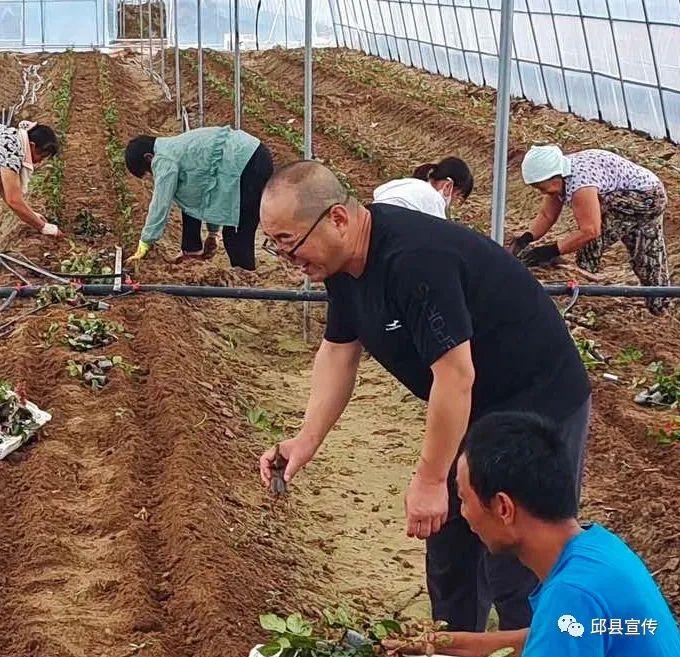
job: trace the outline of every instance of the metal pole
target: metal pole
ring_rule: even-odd
[[[175,60],[175,79],[176,105],[177,119],[181,121],[181,86],[180,63],[179,37],[178,28],[178,0],[173,0],[173,16],[174,38]]]
[[[497,97],[496,124],[494,158],[493,179],[492,222],[492,239],[502,245],[504,240],[504,226],[506,191],[508,132],[509,123],[513,22],[514,0],[503,0],[501,11],[499,62]]]
[[[198,101],[199,127],[204,127],[204,103],[203,80],[203,58],[202,35],[202,7],[201,0],[197,0],[197,39],[198,61]]]
[[[288,33],[287,8],[288,10],[287,4],[287,0],[284,0],[284,32],[285,48],[288,49]]]
[[[152,34],[153,30],[152,7],[152,0],[147,0],[148,12],[148,28],[149,50],[149,74],[153,79],[153,47]]]
[[[164,82],[165,80],[165,27],[166,19],[165,4],[165,0],[161,0],[160,5],[160,34],[161,56],[161,77]]]
[[[305,47],[304,70],[304,158],[308,160],[312,159],[313,148],[312,137],[313,93],[313,76],[312,27],[312,0],[305,0]],[[303,307],[303,339],[307,342],[309,335],[310,313],[309,302],[304,302]],[[305,276],[304,285],[304,291],[309,291],[311,287],[309,276]]]
[[[40,11],[41,33],[41,38],[42,50],[46,49],[45,48],[45,32],[44,9],[44,0],[40,0]]]
[[[22,0],[22,46],[26,46],[26,0]]]
[[[231,0],[228,0],[228,7],[229,29],[229,48],[230,52],[233,52],[233,31],[232,18],[233,12],[232,7]]]
[[[143,52],[144,48],[143,33],[143,7],[142,0],[139,0],[139,33],[140,45],[139,43],[140,51],[140,62],[143,69],[144,63]]]
[[[241,126],[241,116],[242,112],[241,103],[241,68],[240,51],[239,0],[234,0],[234,104],[234,123],[235,129],[240,130]]]

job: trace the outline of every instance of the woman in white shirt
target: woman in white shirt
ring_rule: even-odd
[[[427,163],[417,167],[410,178],[392,180],[376,188],[373,195],[373,202],[391,204],[446,219],[449,206],[454,199],[463,203],[473,190],[474,180],[469,168],[463,160],[455,157],[446,157],[438,163]]]

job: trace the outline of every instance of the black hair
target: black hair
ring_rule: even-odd
[[[128,142],[125,152],[125,160],[128,171],[136,177],[141,178],[147,173],[151,172],[151,163],[146,159],[145,154],[154,154],[154,149],[156,137],[145,135],[139,135]]]
[[[472,425],[466,438],[464,449],[470,474],[470,486],[487,507],[496,493],[503,492],[537,518],[553,522],[576,517],[578,508],[575,479],[566,447],[560,436],[556,425],[547,419],[529,412],[496,412],[485,416]]]
[[[56,156],[59,150],[59,145],[57,137],[53,129],[47,125],[37,124],[27,132],[29,141],[33,143],[40,154],[44,157]]]
[[[426,163],[419,166],[413,172],[412,177],[427,181],[431,180],[440,181],[449,178],[453,181],[454,188],[460,192],[465,200],[473,190],[474,182],[474,178],[467,164],[461,159],[451,156],[443,159],[438,163]]]

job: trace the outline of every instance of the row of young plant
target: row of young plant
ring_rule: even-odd
[[[402,173],[387,165],[387,159],[379,151],[376,146],[367,144],[352,131],[345,127],[325,122],[322,116],[318,115],[315,118],[315,129],[328,137],[337,141],[344,147],[349,154],[368,163],[377,164],[380,168],[383,177],[399,177]],[[289,96],[271,85],[269,81],[258,73],[244,67],[242,71],[242,79],[256,91],[267,99],[280,105],[300,118],[304,118],[304,105],[298,98]],[[227,56],[217,53],[210,53],[209,58],[233,72],[233,62]]]
[[[63,202],[64,163],[63,154],[66,146],[70,120],[70,110],[72,99],[72,84],[75,72],[75,60],[73,52],[68,50],[64,56],[65,66],[57,86],[51,94],[52,111],[55,118],[55,130],[60,144],[60,153],[48,161],[37,175],[32,178],[31,185],[32,191],[40,195],[44,201],[48,220],[58,222],[61,217]]]
[[[304,135],[290,124],[281,124],[273,123],[269,120],[266,107],[254,93],[242,105],[244,114],[258,121],[267,133],[279,137],[294,149],[301,157],[304,153]],[[210,72],[204,70],[204,82],[224,99],[232,103],[234,102],[234,95],[233,88],[222,79]],[[336,168],[329,162],[325,163],[335,174],[348,191],[356,195],[356,191],[349,181],[345,173]],[[197,62],[191,54],[183,51],[182,55],[195,73],[198,68]]]
[[[627,385],[628,389],[636,392],[635,402],[659,410],[670,411],[673,415],[664,419],[660,424],[648,428],[647,435],[661,444],[672,444],[680,441],[680,369],[670,369],[661,361],[653,361],[647,365],[643,376],[633,376]],[[643,360],[644,356],[640,350],[634,347],[626,347],[617,356],[610,356],[603,353],[595,340],[571,333],[583,363],[588,371],[599,372],[605,369],[616,369],[629,367]],[[622,380],[620,376],[614,374],[616,382]]]
[[[119,119],[119,115],[112,84],[109,62],[106,57],[100,57],[98,61],[99,81],[99,89],[102,102],[103,115],[107,136],[106,154],[111,168],[113,183],[117,199],[117,208],[119,215],[119,237],[124,248],[130,247],[134,240],[133,213],[133,203],[134,197],[127,184],[127,174],[124,156],[124,147],[117,134]]]

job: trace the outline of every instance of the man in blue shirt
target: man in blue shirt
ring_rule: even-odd
[[[492,554],[511,553],[535,573],[541,583],[530,597],[534,617],[529,629],[488,633],[442,632],[430,638],[437,653],[471,657],[484,656],[504,647],[512,647],[524,657],[680,657],[680,632],[667,603],[641,559],[617,536],[599,525],[581,526],[577,520],[577,503],[573,478],[567,454],[556,427],[549,421],[530,413],[502,412],[487,415],[472,426],[457,466],[457,482],[462,514]]]

